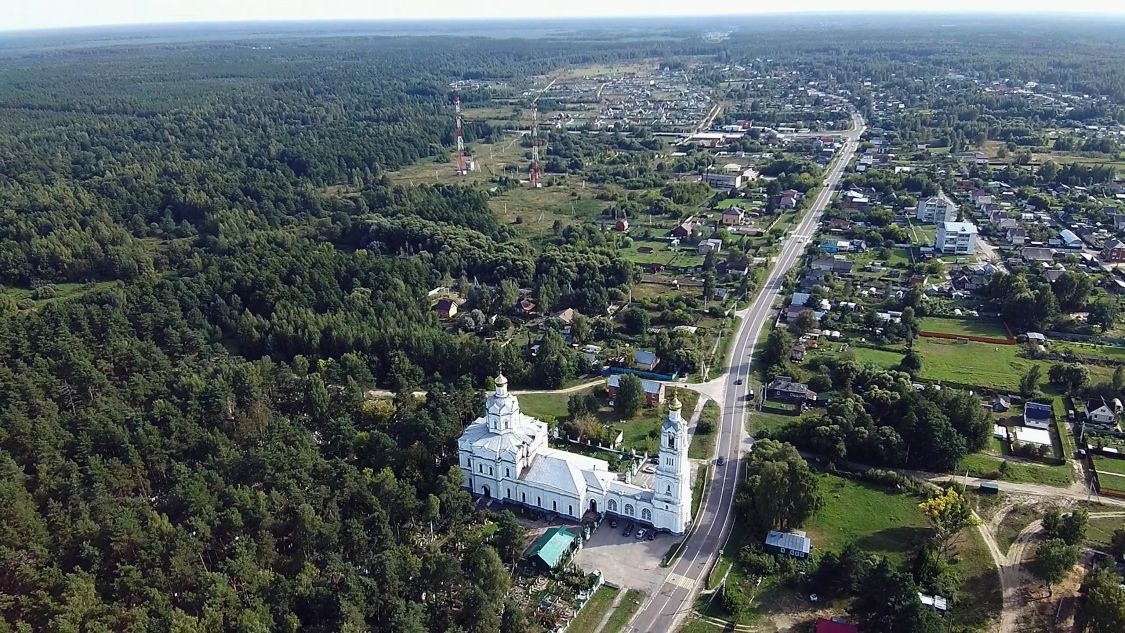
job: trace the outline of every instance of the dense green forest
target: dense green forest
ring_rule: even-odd
[[[892,43],[865,29],[845,43],[809,33],[744,34],[716,43],[694,36],[596,40],[576,36],[502,40],[474,37],[322,37],[132,43],[115,36],[102,43],[0,43],[0,567],[0,631],[523,631],[523,617],[506,599],[508,550],[481,529],[485,520],[460,486],[453,441],[479,410],[485,377],[501,365],[514,383],[553,384],[561,374],[545,362],[530,364],[521,348],[443,329],[430,309],[425,292],[449,278],[530,288],[553,304],[597,312],[630,289],[636,268],[574,229],[543,245],[528,244],[490,213],[484,193],[460,187],[393,185],[386,172],[448,151],[453,139],[449,82],[481,78],[513,85],[561,67],[644,58],[732,60],[764,54],[846,84],[895,72],[919,58],[991,74],[1005,72],[1125,96],[1125,65],[1104,64],[1105,37],[1055,49],[1071,62],[1051,65],[1018,31],[1003,31],[992,50],[969,30],[937,43],[928,27]],[[376,385],[401,393],[425,385],[430,397],[372,401],[363,395]],[[469,141],[497,132],[483,123],[468,124]],[[354,195],[335,196],[334,185],[347,185]],[[488,98],[468,90],[465,103]]]

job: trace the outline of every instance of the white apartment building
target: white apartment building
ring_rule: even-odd
[[[938,224],[934,248],[940,253],[946,254],[971,255],[975,253],[975,247],[978,236],[976,226],[970,222],[953,222],[948,221]]]
[[[922,201],[917,205],[916,218],[920,222],[939,224],[954,221],[956,217],[956,207],[951,201],[936,196],[934,196]]]

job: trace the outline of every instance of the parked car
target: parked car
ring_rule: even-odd
[[[642,540],[645,538],[646,534],[647,531],[645,529],[641,529],[637,531],[635,539]]]
[[[719,466],[723,466],[725,463],[725,459],[722,455],[717,458],[716,464]]]
[[[627,537],[631,535],[633,529],[633,525],[630,521],[626,526],[623,531],[623,536]]]
[[[609,523],[611,528],[616,528],[618,527],[618,523],[616,519],[610,519]]]
[[[655,539],[655,530],[652,530],[648,531],[647,536],[646,535],[647,540],[652,541]]]
[[[735,384],[738,385],[743,385],[744,381],[742,378],[738,378],[740,379],[737,379]]]

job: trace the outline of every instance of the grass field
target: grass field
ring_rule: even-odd
[[[628,622],[639,609],[645,598],[645,594],[639,590],[629,589],[625,594],[621,602],[610,617],[603,630],[603,633],[616,633],[623,631]]]
[[[1002,480],[1020,483],[1033,483],[1061,487],[1065,487],[1071,484],[1073,473],[1072,468],[1067,464],[1057,466],[1034,464],[1013,461],[1009,461],[1009,473]],[[967,474],[974,477],[989,479],[1000,479],[999,472],[1001,459],[981,453],[975,453],[967,456],[960,462],[955,474]]]
[[[1098,480],[1100,488],[1104,490],[1111,490],[1119,492],[1125,492],[1125,475],[1113,473],[1114,472],[1100,472]]]
[[[601,622],[609,611],[620,590],[603,584],[582,608],[568,627],[568,631],[575,633],[596,633]]]
[[[532,189],[526,186],[512,189],[489,199],[489,206],[499,219],[510,225],[523,236],[534,238],[549,234],[556,220],[566,224],[589,221],[600,217],[602,211],[610,203],[595,199],[597,191],[594,187],[583,188],[580,180],[565,179],[559,186],[545,186],[540,189]]]
[[[711,432],[704,435],[697,433],[693,435],[688,454],[691,459],[709,459],[714,453],[715,442],[717,437],[720,410],[718,404],[710,400],[705,404],[701,413],[700,422],[707,421],[711,423]]]
[[[818,474],[820,490],[824,500],[824,507],[803,527],[811,538],[816,552],[839,551],[848,543],[854,543],[865,550],[884,555],[898,564],[931,533],[931,528],[917,506],[923,499],[911,494],[888,492],[877,486],[829,474]]]
[[[1125,476],[1125,459],[1117,459],[1108,457],[1096,456],[1092,456],[1092,460],[1096,469],[1100,473],[1105,472],[1110,473],[1114,473]]]
[[[1002,592],[998,573],[983,538],[975,528],[968,528],[961,533],[955,542],[955,561],[953,568],[962,581],[958,600],[952,607],[953,623],[976,629],[998,615],[1002,606]]]
[[[1108,550],[1114,530],[1125,528],[1125,520],[1119,517],[1101,517],[1099,518],[1090,518],[1086,534],[1086,541],[1087,545],[1104,551]]]
[[[958,335],[1000,338],[1008,338],[1008,333],[1001,322],[971,319],[959,319],[935,317],[924,317],[918,320],[921,331],[945,333]]]
[[[1019,357],[1020,345],[998,345],[929,338],[920,338],[915,341],[915,349],[921,354],[923,361],[921,377],[927,380],[952,382],[989,388],[1017,391],[1020,378],[1032,365],[1039,365],[1045,377],[1050,367],[1050,362]],[[859,362],[869,362],[885,368],[896,367],[903,357],[901,353],[884,350],[854,346],[849,348]],[[1091,381],[1096,382],[1110,380],[1114,368],[1090,365]],[[1044,391],[1051,391],[1051,385],[1044,385]]]
[[[1069,342],[1053,341],[1050,344],[1051,351],[1061,353],[1072,353],[1077,355],[1099,357],[1107,360],[1125,363],[1125,347],[1120,347]]]
[[[89,293],[111,288],[118,282],[112,281],[104,281],[100,282],[80,283],[62,283],[52,284],[55,290],[55,295],[49,298],[33,300],[36,307],[64,301],[68,299],[80,297]],[[0,294],[6,295],[18,302],[32,297],[34,290],[30,288],[12,287],[0,288]]]

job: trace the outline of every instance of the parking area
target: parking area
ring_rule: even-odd
[[[659,565],[665,553],[680,538],[666,533],[657,535],[653,541],[645,539],[639,540],[635,538],[636,527],[633,535],[623,536],[623,531],[628,522],[619,518],[617,528],[611,528],[608,518],[577,553],[574,560],[585,571],[601,570],[606,581],[623,587],[652,592],[661,584],[669,571]]]

